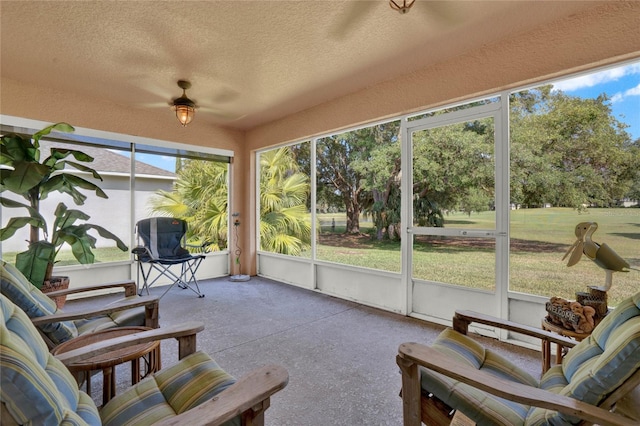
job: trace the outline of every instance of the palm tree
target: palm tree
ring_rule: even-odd
[[[310,248],[311,229],[309,212],[306,208],[310,190],[309,177],[299,171],[299,167],[290,148],[285,147],[262,153],[260,159],[261,172],[260,185],[260,227],[261,249],[267,251],[298,256]],[[185,219],[189,226],[187,240],[194,245],[212,241],[217,249],[227,248],[228,198],[228,169],[226,164],[197,160],[182,161],[174,189],[170,192],[159,190],[149,203],[152,213]]]
[[[173,191],[169,192],[160,189],[150,201],[150,208],[153,213],[187,220],[188,226],[187,241],[192,244],[212,243],[208,249],[219,250],[227,248],[228,198],[228,167],[226,163],[222,163],[199,160],[186,160],[182,162]]]
[[[261,249],[267,251],[298,256],[310,248],[311,226],[309,213],[306,206],[310,191],[309,176],[299,172],[299,167],[290,148],[283,147],[262,153],[260,159],[260,235]]]

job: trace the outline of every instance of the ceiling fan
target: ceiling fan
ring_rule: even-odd
[[[169,108],[174,111],[179,122],[184,126],[188,125],[193,119],[196,109],[201,114],[225,120],[236,120],[242,118],[243,116],[221,108],[222,104],[227,104],[236,100],[239,96],[238,92],[229,88],[217,88],[212,95],[206,96],[209,102],[201,102],[188,96],[186,92],[192,87],[191,81],[184,79],[178,80],[176,84],[182,91],[182,95],[175,97],[175,91],[150,81],[146,78],[140,78],[135,87],[156,98],[162,98],[166,100],[147,103],[141,103],[137,105],[144,108]]]
[[[415,0],[389,0],[389,4],[391,8],[401,13],[402,14],[407,14],[415,2]]]
[[[455,13],[457,6],[448,2],[442,2],[407,0],[386,0],[390,8],[404,15],[414,8],[416,13],[414,19],[425,19],[432,25],[436,24],[445,25],[453,25],[459,20]],[[382,14],[383,2],[379,1],[350,1],[333,28],[330,33],[333,38],[340,39],[348,37],[351,32],[365,23],[368,16],[375,13]],[[384,12],[394,13],[385,8]]]
[[[189,124],[192,120],[195,114],[196,108],[195,102],[188,98],[185,91],[191,87],[191,82],[184,80],[178,80],[177,85],[184,91],[180,97],[174,99],[172,109],[176,112],[176,117],[183,127]]]

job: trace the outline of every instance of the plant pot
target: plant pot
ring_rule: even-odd
[[[63,276],[59,276],[57,277],[53,277],[49,280],[45,280],[41,288],[41,291],[46,294],[46,293],[60,290],[64,290],[68,289],[70,281],[69,277]],[[52,298],[56,304],[58,309],[62,309],[66,301],[66,295],[62,296],[58,296]]]

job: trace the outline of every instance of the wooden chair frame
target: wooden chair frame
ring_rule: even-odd
[[[150,328],[159,328],[159,298],[156,296],[146,296],[128,300],[123,300],[113,304],[96,309],[87,309],[70,312],[64,312],[30,319],[36,326],[53,322],[86,319],[100,315],[126,310],[142,306],[145,306],[145,322],[143,325]],[[49,298],[72,294],[77,294],[92,291],[119,288],[124,288],[125,297],[137,295],[137,284],[133,281],[120,281],[116,282],[90,285],[45,293]],[[56,346],[44,333],[40,333],[49,348],[52,349]]]
[[[550,409],[582,419],[584,424],[591,424],[625,426],[638,425],[637,421],[609,411],[621,397],[629,393],[640,384],[640,371],[631,377],[624,385],[601,403],[599,407],[541,389],[501,379],[471,367],[453,361],[431,347],[416,343],[404,343],[400,345],[396,361],[402,372],[402,390],[404,426],[419,426],[423,421],[427,424],[450,424],[453,410],[441,401],[424,394],[421,387],[419,367],[423,367],[497,396],[519,403]],[[475,322],[539,338],[544,342],[554,343],[558,345],[560,354],[562,347],[573,347],[577,342],[557,334],[493,317],[469,311],[460,311],[455,314],[453,321],[454,329],[466,335],[470,323]]]
[[[288,374],[285,368],[275,365],[268,365],[252,371],[227,389],[212,399],[186,412],[157,424],[167,426],[189,424],[190,426],[203,425],[217,426],[240,415],[244,426],[259,426],[264,425],[264,412],[270,405],[270,397],[288,384]],[[60,360],[67,365],[114,350],[132,345],[173,338],[178,341],[178,355],[179,359],[196,352],[196,334],[204,329],[204,325],[199,322],[189,322],[180,325],[165,327],[124,336],[100,342],[56,356]]]

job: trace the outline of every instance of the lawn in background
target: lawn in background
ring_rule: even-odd
[[[598,243],[606,243],[635,268],[640,269],[640,208],[588,209],[583,212],[568,208],[512,209],[510,220],[511,247],[510,252],[510,291],[541,295],[547,297],[558,296],[574,300],[576,291],[587,291],[587,286],[599,286],[604,284],[605,272],[584,256],[578,264],[568,268],[562,258],[576,238],[574,231],[577,223],[590,221],[597,222],[599,226],[592,239]],[[481,244],[479,239],[468,239],[465,243],[452,238],[431,237],[414,248],[413,259],[413,276],[435,281],[495,291],[494,274],[495,253],[493,245]],[[400,246],[398,242],[378,242],[366,235],[352,236],[344,234],[344,214],[320,214],[319,218],[321,229],[317,251],[319,259],[356,266],[360,266],[400,273]],[[616,272],[613,276],[613,285],[609,293],[610,305],[616,305],[621,299],[640,291],[640,271],[634,270],[628,273]],[[477,214],[449,214],[445,216],[446,224],[452,227],[494,229],[495,212],[484,212]],[[372,224],[365,221],[360,223],[362,233],[371,232]],[[332,219],[336,220],[335,230],[331,228]]]

